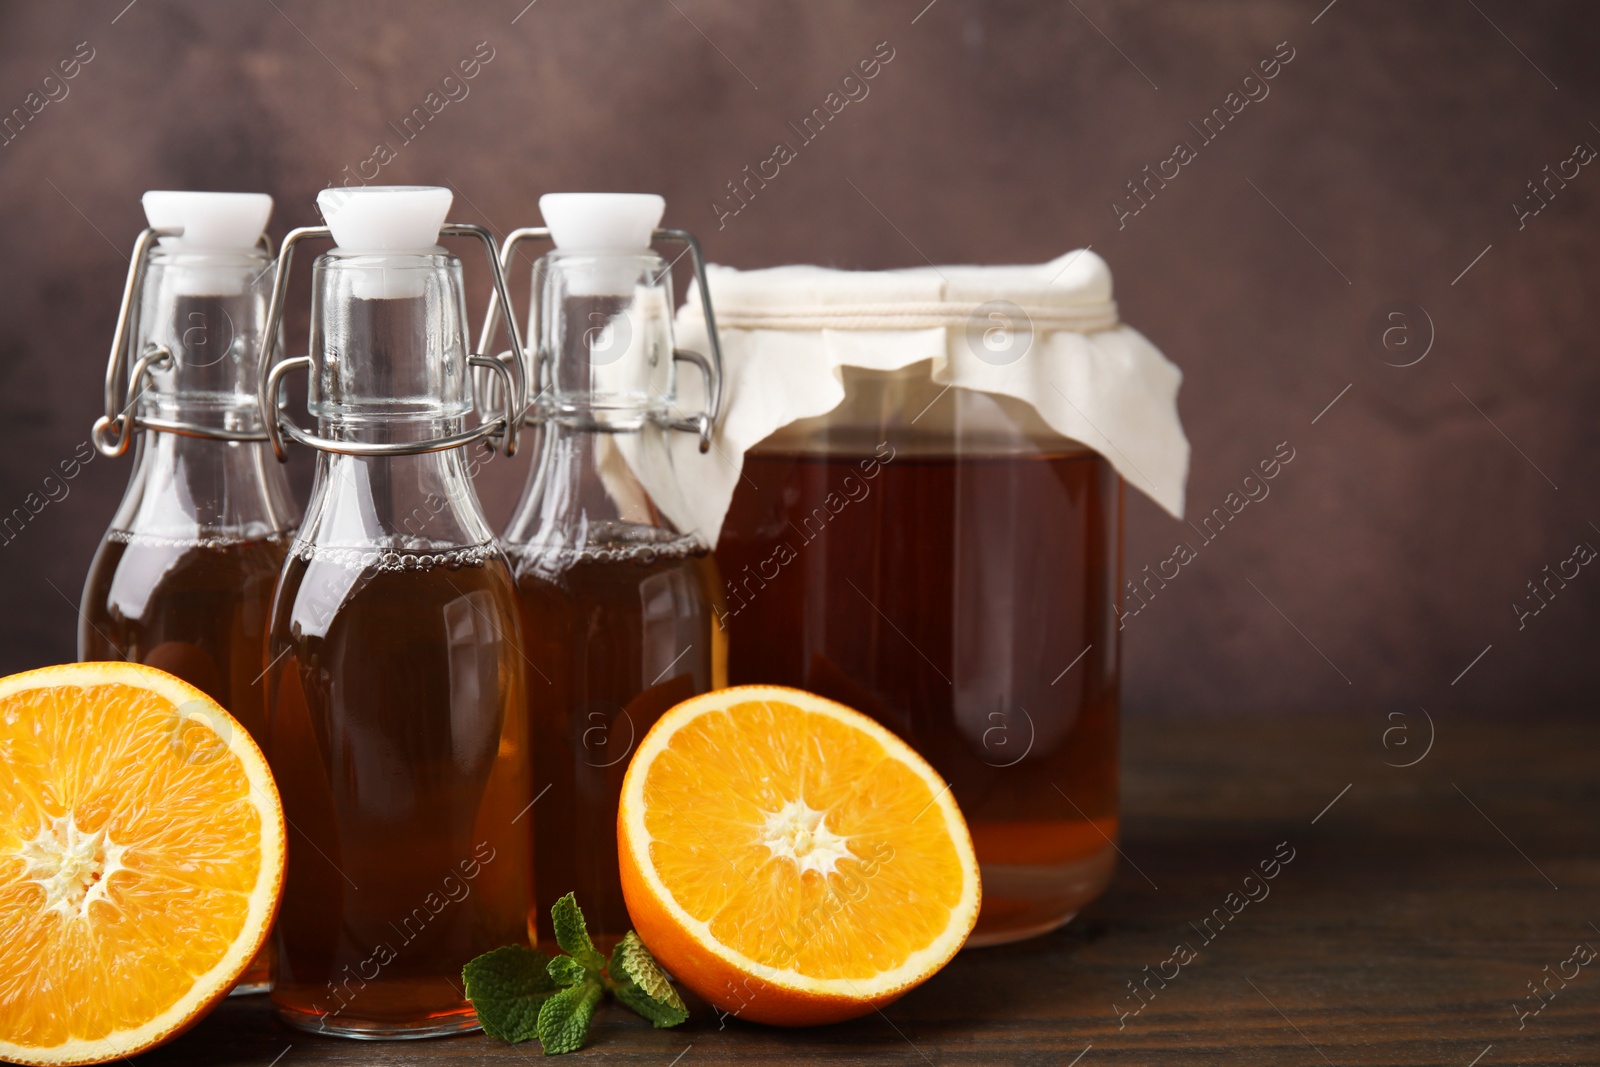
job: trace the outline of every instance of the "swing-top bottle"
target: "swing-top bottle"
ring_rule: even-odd
[[[707,377],[707,397],[720,389],[720,360],[674,349],[671,326],[673,293],[669,263],[650,248],[652,241],[686,242],[703,285],[704,269],[697,245],[686,232],[657,230],[665,201],[646,194],[550,194],[539,201],[548,230],[521,231],[511,237],[548,236],[556,247],[536,264],[531,337],[535,337],[530,422],[541,428],[540,446],[521,502],[504,536],[523,610],[534,771],[531,783],[539,910],[544,914],[561,895],[575,890],[594,938],[607,947],[630,928],[620,888],[615,831],[621,784],[633,748],[660,716],[678,702],[725,684],[725,640],[715,618],[719,583],[706,535],[675,522],[683,489],[667,443],[670,433],[698,433],[707,444],[714,411],[690,415],[678,409],[673,380],[678,363],[691,362]]]
[[[308,510],[278,584],[266,653],[268,675],[267,752],[291,829],[286,885],[275,932],[279,964],[272,997],[281,1019],[326,1034],[370,1038],[420,1037],[472,1028],[477,1020],[461,989],[461,967],[482,952],[530,938],[531,876],[524,809],[528,789],[523,654],[513,578],[470,485],[466,451],[491,435],[513,447],[524,389],[518,368],[467,353],[462,263],[436,244],[441,235],[479,238],[501,282],[492,239],[479,227],[445,224],[452,193],[435,188],[324,189],[318,203],[329,226],[291,233],[280,255],[272,312],[280,317],[294,246],[303,239],[331,235],[337,245],[314,266],[310,355],[271,363],[261,387],[275,444],[285,435],[319,450]],[[500,373],[507,410],[499,420],[468,429],[471,366]],[[279,385],[301,371],[310,373],[307,406],[316,431],[299,429],[278,405]]]
[[[133,660],[174,673],[212,696],[259,740],[264,724],[261,653],[273,588],[298,514],[282,470],[271,454],[257,399],[257,373],[272,279],[272,260],[262,235],[273,205],[266,194],[152,191],[142,198],[149,225],[135,247],[106,382],[106,411],[94,427],[94,444],[107,457],[135,451],[129,486],[91,565],[83,593],[78,642],[81,660]],[[266,950],[249,967],[235,991],[260,991],[268,981]],[[211,759],[210,751],[190,751],[185,758]],[[174,746],[187,743],[175,721]]]

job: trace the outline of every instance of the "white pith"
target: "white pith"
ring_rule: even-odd
[[[65,919],[86,918],[90,904],[105,899],[110,876],[122,869],[127,846],[114,842],[104,828],[91,833],[80,829],[72,812],[42,823],[38,834],[19,848],[16,853],[26,865],[23,877],[38,884],[45,893],[44,911],[56,911]]]
[[[963,943],[976,920],[981,894],[977,862],[965,823],[949,790],[922,758],[891,732],[861,714],[814,696],[802,705],[806,711],[825,715],[868,732],[924,781],[934,796],[927,811],[938,810],[945,819],[961,861],[963,880],[961,898],[953,909],[946,933],[910,955],[900,965],[868,978],[815,978],[789,968],[776,968],[757,961],[723,943],[711,931],[709,921],[698,920],[680,905],[657,873],[648,850],[652,839],[645,825],[644,785],[653,760],[670,745],[673,734],[699,717],[748,702],[775,701],[795,704],[798,693],[784,688],[752,685],[725,689],[694,699],[692,708],[678,707],[666,714],[646,737],[630,765],[624,784],[623,809],[626,813],[626,844],[651,892],[673,918],[703,946],[736,969],[778,987],[822,996],[858,1000],[888,996],[917,983],[946,962]]]
[[[836,834],[826,825],[824,812],[811,808],[802,798],[787,801],[779,811],[769,813],[762,829],[762,842],[775,857],[786,858],[794,862],[800,872],[814,871],[825,876],[834,872],[840,860],[851,855],[846,837]]]
[[[217,746],[237,756],[249,787],[248,801],[258,812],[261,841],[257,880],[248,897],[244,922],[232,947],[206,973],[196,976],[189,990],[165,1010],[140,1026],[97,1037],[72,1037],[58,1045],[47,1047],[19,1044],[0,1036],[0,1060],[25,1064],[88,1064],[123,1058],[153,1046],[186,1024],[199,1008],[223,994],[241,974],[264,939],[281,885],[285,848],[285,824],[276,789],[263,756],[242,726],[219,708],[202,721],[231,725],[231,738],[217,737]],[[181,680],[151,668],[129,663],[88,663],[44,668],[0,679],[0,702],[37,690],[64,686],[127,685],[151,692],[177,709],[198,701],[210,703],[209,697]],[[101,861],[101,879],[83,893],[82,909],[104,894],[108,877],[116,869],[125,869],[126,851],[117,851],[114,868],[109,848]],[[63,845],[76,843],[78,850],[86,849],[85,840],[96,837],[81,834],[74,843],[68,832],[43,848],[57,848],[64,857],[70,850]],[[135,849],[135,843],[110,843],[113,849]],[[18,849],[18,854],[38,843],[41,834]],[[55,837],[55,820],[45,820],[50,834]],[[35,860],[23,857],[30,867],[43,872]],[[47,885],[44,907],[52,903]]]

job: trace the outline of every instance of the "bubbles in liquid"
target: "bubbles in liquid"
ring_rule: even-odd
[[[530,565],[543,572],[565,570],[576,564],[589,563],[621,564],[628,563],[645,566],[687,559],[708,554],[708,546],[695,535],[660,537],[660,530],[650,530],[654,537],[633,535],[631,530],[646,529],[622,527],[618,531],[590,530],[591,542],[577,547],[534,544],[507,546],[507,552],[522,565]]]
[[[114,543],[133,546],[176,549],[227,549],[249,544],[270,543],[286,543],[289,535],[268,532],[264,526],[253,525],[218,533],[213,530],[204,535],[186,534],[168,535],[112,529],[105,535],[105,540]]]
[[[317,562],[354,570],[370,570],[379,572],[426,571],[437,568],[456,569],[479,566],[500,556],[500,547],[495,541],[486,541],[475,545],[432,550],[393,546],[355,548],[314,544],[297,539],[290,550],[294,558],[305,563]]]

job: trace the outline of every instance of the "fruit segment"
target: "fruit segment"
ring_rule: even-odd
[[[133,664],[82,664],[48,668],[0,680],[0,859],[0,1057],[26,1063],[88,1063],[126,1056],[166,1039],[193,1022],[230,987],[265,938],[283,878],[284,826],[278,798],[261,755],[245,731],[205,694],[163,672]]]
[[[648,735],[628,771],[619,814],[619,848],[629,911],[642,935],[668,969],[715,1005],[761,1022],[800,1023],[852,1017],[899,995],[931,975],[958,950],[976,919],[980,888],[970,837],[947,787],[921,758],[877,723],[840,705],[797,690],[750,686],[695,697],[669,712]]]

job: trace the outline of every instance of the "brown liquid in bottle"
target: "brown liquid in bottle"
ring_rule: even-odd
[[[716,553],[726,584],[731,682],[774,683],[806,688],[861,710],[897,732],[946,778],[969,823],[984,879],[984,904],[972,944],[1010,940],[1056,926],[1104,888],[1113,870],[1117,829],[1117,638],[1113,604],[1119,587],[1121,483],[1104,459],[1087,452],[986,457],[917,456],[881,446],[875,456],[749,453]]]
[[[288,883],[276,927],[279,971],[272,998],[282,1015],[305,1028],[333,1027],[367,1036],[404,1036],[417,1031],[419,1018],[435,1020],[431,1033],[472,1027],[476,1018],[461,989],[461,967],[480,953],[530,937],[527,825],[518,818],[527,803],[527,743],[515,593],[509,569],[497,550],[484,547],[424,555],[316,550],[315,558],[290,557],[275,602],[266,748],[289,823]]]
[[[714,623],[716,566],[699,542],[680,540],[665,545],[621,544],[613,548],[591,546],[571,560],[553,559],[533,547],[511,548],[522,605],[534,764],[532,787],[537,910],[547,942],[551,932],[544,918],[561,895],[575,891],[591,935],[605,952],[632,926],[621,894],[616,846],[616,819],[623,777],[634,748],[662,714],[680,701],[725,683],[725,639]]]
[[[79,636],[79,655],[82,660],[122,660],[141,663],[172,673],[207,693],[232,715],[260,745],[265,722],[262,653],[273,591],[286,551],[288,536],[247,539],[216,537],[182,540],[113,530],[96,555],[87,580]],[[255,957],[237,985],[240,990],[265,989],[270,979],[271,943]]]

